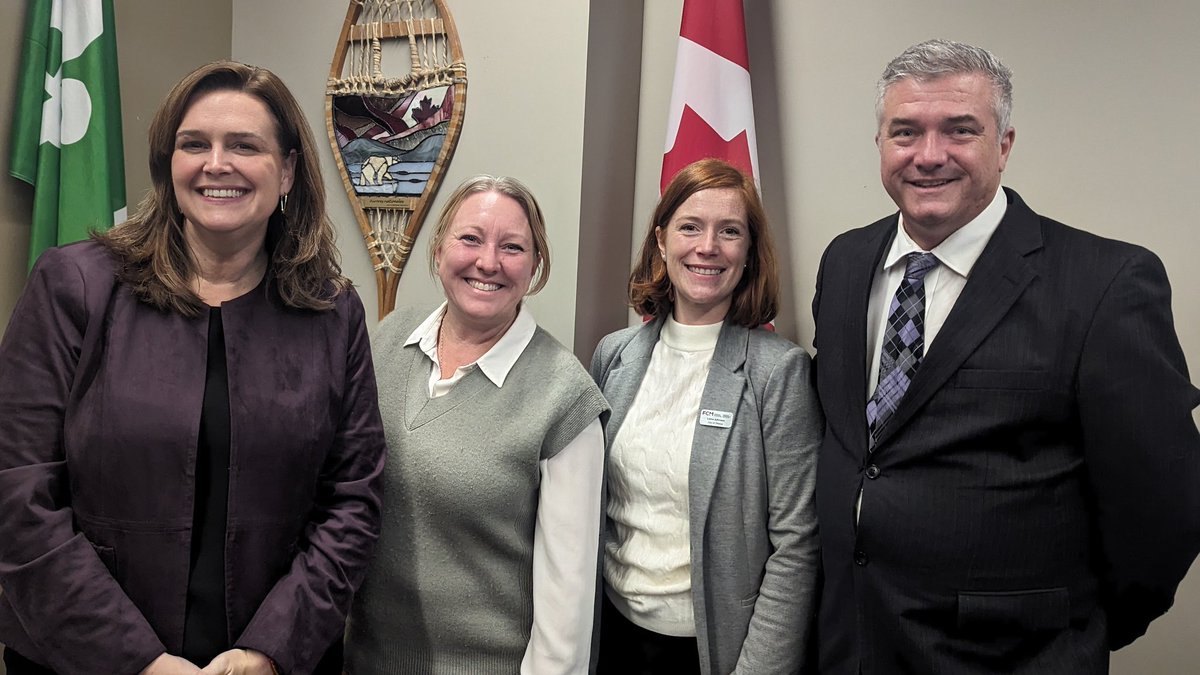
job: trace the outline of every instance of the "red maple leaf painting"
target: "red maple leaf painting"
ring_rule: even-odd
[[[419,105],[411,110],[413,118],[418,124],[423,122],[435,114],[439,111],[439,106],[433,104],[429,96],[424,96],[420,101]]]

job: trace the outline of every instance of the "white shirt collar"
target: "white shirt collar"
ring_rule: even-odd
[[[950,235],[931,251],[940,263],[962,277],[968,277],[971,270],[1002,220],[1007,208],[1007,198],[1003,190],[998,188],[995,196],[988,206],[970,222]],[[885,271],[906,258],[909,253],[924,252],[909,236],[903,226],[903,215],[901,214],[897,226],[897,232],[884,262]]]
[[[478,366],[485,376],[498,387],[502,387],[507,376],[534,336],[537,326],[536,321],[522,301],[515,320],[501,338],[471,366]],[[432,313],[408,336],[404,346],[416,344],[434,363],[438,363],[437,354],[437,338],[447,305],[445,301]]]

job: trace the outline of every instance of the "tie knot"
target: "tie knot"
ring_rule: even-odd
[[[911,253],[907,255],[907,261],[904,276],[907,279],[917,281],[922,280],[928,271],[938,264],[937,258],[931,253]]]

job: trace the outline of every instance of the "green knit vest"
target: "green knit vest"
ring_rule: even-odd
[[[410,313],[384,321],[373,338],[373,353],[389,455],[386,463],[382,532],[371,568],[354,602],[346,638],[346,667],[349,675],[416,674],[517,674],[532,628],[532,555],[541,461],[554,456],[609,407],[577,358],[539,327],[499,389],[476,367],[442,397],[429,399],[428,385],[431,363],[416,344],[406,347],[402,343],[425,316]]]

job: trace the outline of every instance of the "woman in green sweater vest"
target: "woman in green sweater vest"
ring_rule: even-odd
[[[512,178],[481,176],[468,180],[451,195],[439,218],[430,251],[431,270],[444,288],[446,302],[431,314],[399,310],[382,322],[372,340],[389,456],[385,471],[384,520],[377,556],[352,609],[346,644],[346,665],[349,675],[405,673],[448,674],[586,673],[594,609],[604,444],[601,420],[608,408],[601,394],[574,355],[538,326],[521,300],[545,286],[551,263],[542,213],[528,188]]]

